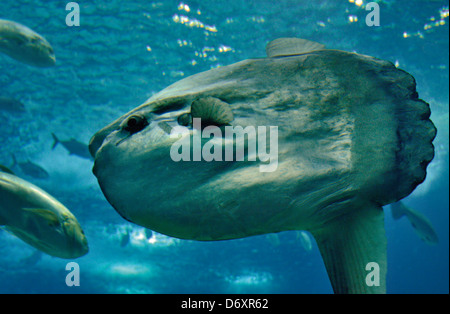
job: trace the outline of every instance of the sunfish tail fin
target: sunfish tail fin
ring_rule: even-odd
[[[387,243],[384,226],[384,213],[381,207],[374,205],[368,205],[366,207],[330,222],[320,229],[311,231],[315,238],[319,248],[331,282],[334,292],[338,294],[352,293],[353,294],[365,294],[386,293],[387,253]]]
[[[407,209],[404,204],[400,201],[393,203],[389,206],[391,206],[391,212],[393,219],[397,220],[404,216],[406,213]]]
[[[325,49],[325,45],[315,42],[303,39],[297,38],[278,38],[268,43],[266,47],[266,53],[269,58],[275,57],[288,56],[298,55],[314,51],[321,50]]]
[[[54,140],[52,147],[52,150],[56,148],[55,147],[59,144],[59,139],[57,137],[54,133],[51,133]]]

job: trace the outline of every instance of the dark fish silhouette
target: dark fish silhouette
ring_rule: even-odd
[[[59,140],[56,135],[53,133],[52,134],[54,141],[52,148],[53,149],[59,144],[60,144],[68,151],[70,155],[74,155],[87,159],[92,160],[92,157],[89,152],[88,146],[72,138],[72,139],[64,141]]]
[[[153,231],[149,229],[146,228],[145,231],[145,235],[148,241],[149,240],[153,237]]]
[[[125,247],[129,244],[130,240],[130,233],[128,229],[127,229],[125,233],[121,235],[120,243],[120,247]]]
[[[9,168],[13,168],[17,166],[21,171],[24,174],[31,177],[39,179],[47,179],[49,176],[48,172],[40,166],[28,160],[26,161],[28,162],[18,162],[13,154],[11,154],[11,155],[13,159],[13,163],[11,167]]]
[[[25,112],[25,106],[19,101],[15,99],[7,97],[0,97],[0,111],[17,112]]]

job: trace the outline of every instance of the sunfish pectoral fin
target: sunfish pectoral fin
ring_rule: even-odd
[[[339,294],[346,293],[386,293],[387,253],[387,244],[384,226],[384,213],[381,207],[374,205],[367,205],[365,207],[336,219],[326,224],[320,229],[311,231],[315,238],[319,248],[327,270],[334,292]]]
[[[230,105],[227,103],[217,98],[213,97],[204,97],[196,100],[192,102],[191,109],[191,114],[192,118],[201,118],[203,123],[208,123],[219,126],[226,125],[230,123],[234,120],[234,116]]]
[[[322,50],[325,49],[325,45],[315,42],[303,39],[297,38],[280,38],[272,41],[267,44],[266,49],[266,53],[269,58],[275,57],[297,55],[307,53],[318,50]]]
[[[24,211],[26,216],[30,218],[36,218],[45,220],[48,224],[50,226],[56,226],[60,223],[59,218],[55,213],[50,210],[46,209],[34,208],[23,208]]]

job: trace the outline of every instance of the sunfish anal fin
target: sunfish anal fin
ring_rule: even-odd
[[[384,213],[381,207],[374,205],[368,205],[326,224],[323,228],[311,231],[315,238],[319,248],[327,270],[334,292],[338,294],[377,294],[386,293],[387,253],[387,243],[384,226]]]
[[[325,45],[315,42],[303,39],[297,38],[280,38],[272,41],[267,44],[266,49],[266,53],[269,58],[276,57],[298,55],[308,53],[313,51],[325,49]]]

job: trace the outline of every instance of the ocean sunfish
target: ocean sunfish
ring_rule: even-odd
[[[29,28],[16,22],[2,19],[0,19],[0,53],[3,53],[16,60],[26,64],[38,67],[50,67],[55,65],[56,60],[53,48],[46,39]]]
[[[92,160],[92,156],[90,155],[88,145],[85,144],[73,139],[63,141],[59,140],[57,136],[53,133],[52,132],[52,136],[54,141],[52,147],[53,150],[58,144],[61,144],[69,153],[69,155],[74,155],[87,159]]]
[[[63,205],[50,195],[38,187],[12,174],[11,170],[7,172],[0,171],[0,226],[12,234],[16,236],[28,244],[49,255],[66,259],[72,259],[80,257],[88,253],[88,243],[83,231],[74,215]]]
[[[405,205],[400,201],[391,204],[391,211],[393,218],[397,220],[404,216],[406,216],[410,222],[414,230],[421,240],[430,245],[435,245],[439,242],[438,237],[429,219],[419,212]]]
[[[387,264],[383,206],[397,201],[407,196],[425,179],[427,166],[434,156],[435,125],[431,122],[429,105],[418,97],[414,77],[389,62],[365,55],[324,48],[321,44],[297,38],[281,38],[267,44],[267,58],[251,59],[213,69],[182,79],[154,95],[143,104],[97,132],[91,139],[90,150],[95,160],[93,171],[106,198],[121,216],[127,220],[160,233],[179,238],[206,241],[233,239],[290,230],[307,230],[314,237],[322,256],[335,293],[385,293]],[[367,265],[379,264],[379,284],[366,284]],[[263,153],[273,150],[277,166],[269,171],[260,169],[269,161]],[[198,158],[213,151],[220,152],[211,160]],[[220,159],[224,151],[232,153],[231,159]],[[258,142],[258,158],[254,158],[255,142]],[[245,153],[235,157],[236,149],[243,149]],[[180,148],[183,155],[187,150],[186,159],[179,158]],[[229,130],[228,136],[223,137],[222,129]]]

